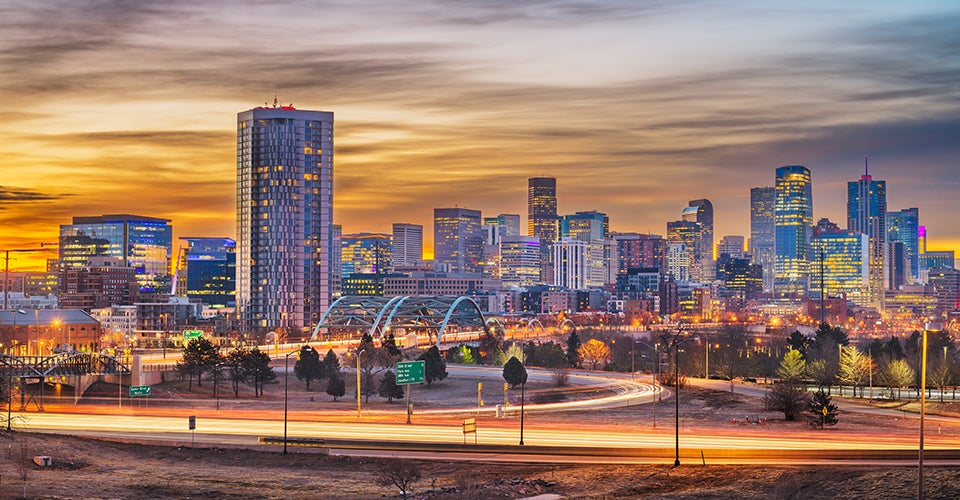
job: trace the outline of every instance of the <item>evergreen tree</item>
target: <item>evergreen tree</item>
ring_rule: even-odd
[[[225,365],[227,369],[227,374],[231,384],[235,397],[239,396],[240,385],[248,381],[248,374],[246,370],[246,365],[245,361],[249,354],[249,350],[242,346],[237,346],[226,356]]]
[[[295,375],[297,379],[305,382],[306,390],[309,391],[311,381],[322,379],[325,375],[324,370],[324,366],[319,357],[319,352],[309,346],[304,345],[301,349],[297,356],[297,360],[294,366]]]
[[[792,421],[797,419],[809,405],[809,396],[803,388],[801,382],[805,372],[806,364],[799,350],[790,348],[784,356],[777,373],[781,380],[773,385],[764,397],[765,407],[769,410],[783,412],[785,420]]]
[[[815,426],[819,425],[822,430],[825,425],[835,425],[838,421],[837,415],[838,413],[837,406],[831,402],[831,398],[821,389],[814,394],[809,403],[809,409],[811,424]]]
[[[806,355],[806,350],[811,340],[805,336],[799,331],[795,330],[786,341],[787,347],[798,351],[804,359]]]
[[[182,374],[188,376],[189,383],[188,388],[192,390],[193,375],[197,377],[198,386],[202,385],[202,374],[211,370],[220,360],[219,348],[213,344],[210,340],[204,337],[200,337],[190,340],[183,348],[183,354],[181,359],[177,364],[177,370]]]
[[[513,387],[523,384],[527,381],[527,372],[520,360],[515,357],[511,357],[504,365],[502,376],[505,381]]]
[[[256,396],[263,396],[263,385],[276,383],[277,376],[270,364],[270,357],[266,354],[255,347],[248,352],[245,358],[244,366],[254,387]]]
[[[332,396],[334,402],[345,394],[345,381],[339,376],[339,372],[332,372],[329,379],[326,391],[327,394]]]
[[[394,371],[388,371],[383,374],[378,389],[378,395],[381,397],[387,398],[387,404],[392,403],[393,399],[399,399],[403,397],[404,393],[403,387],[396,383],[396,377]]]
[[[573,328],[567,340],[567,356],[570,366],[575,368],[580,366],[580,358],[579,351],[581,344],[580,338],[577,334],[576,328]]]
[[[417,359],[425,361],[425,381],[429,387],[433,381],[440,381],[447,377],[446,364],[436,345],[433,345]]]
[[[381,347],[385,349],[390,356],[394,357],[398,357],[402,356],[402,352],[397,345],[395,335],[391,333],[381,339]]]
[[[340,364],[339,359],[335,352],[331,349],[329,349],[323,360],[324,370],[325,374],[331,377],[339,373],[340,369]]]

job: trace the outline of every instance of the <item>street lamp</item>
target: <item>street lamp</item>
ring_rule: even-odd
[[[935,322],[927,322],[924,327],[922,338],[921,361],[921,377],[919,390],[921,399],[920,412],[919,446],[918,465],[918,489],[917,498],[921,500],[925,498],[923,482],[924,452],[924,430],[926,375],[928,333],[939,332],[943,330],[943,323]]]
[[[700,340],[696,337],[680,338],[683,332],[683,323],[677,324],[677,331],[672,340],[672,346],[674,351],[675,385],[676,389],[675,394],[675,461],[674,466],[677,467],[680,465],[679,454],[679,404],[680,388],[679,371],[678,354],[680,345],[686,342]]]
[[[361,417],[361,373],[360,358],[363,353],[365,353],[365,350],[358,350],[356,357],[356,369],[357,391],[357,415],[358,421]]]
[[[300,353],[301,350],[297,350],[286,354],[284,364],[285,368],[284,377],[284,428],[283,449],[282,454],[287,455],[287,433],[288,411],[288,385],[289,371],[288,362],[291,355]],[[311,346],[305,346],[303,350],[312,350]]]

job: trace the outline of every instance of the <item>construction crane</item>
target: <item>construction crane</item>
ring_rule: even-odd
[[[9,269],[10,253],[48,252],[53,251],[59,245],[56,243],[40,243],[38,248],[14,249],[0,249],[4,254],[5,267],[4,274],[4,283],[3,287],[4,293],[4,299],[3,310],[7,310],[9,305]]]

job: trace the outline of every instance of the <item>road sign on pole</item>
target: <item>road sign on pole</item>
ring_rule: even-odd
[[[396,383],[399,385],[407,385],[425,382],[425,361],[420,360],[416,361],[396,362]]]
[[[149,396],[151,392],[151,385],[144,385],[140,386],[129,386],[129,396],[132,397],[145,396]]]

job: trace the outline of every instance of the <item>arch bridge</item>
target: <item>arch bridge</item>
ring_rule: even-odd
[[[473,299],[464,296],[456,297],[433,296],[427,297],[402,296],[390,297],[358,296],[344,296],[335,301],[325,312],[311,334],[310,340],[314,342],[321,328],[326,328],[328,332],[343,331],[365,333],[375,338],[383,336],[392,329],[402,329],[408,332],[425,332],[431,337],[435,336],[438,347],[448,327],[484,329],[486,324],[483,314]]]

